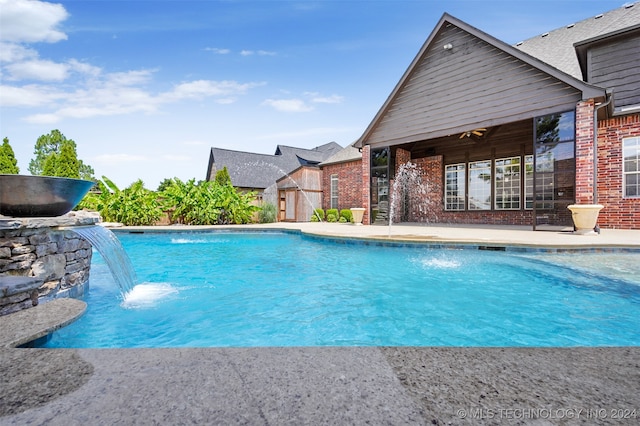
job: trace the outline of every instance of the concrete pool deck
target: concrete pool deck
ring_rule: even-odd
[[[223,424],[291,425],[341,424],[637,424],[640,413],[640,347],[592,348],[308,347],[283,348],[94,349],[0,349],[0,424]],[[640,249],[640,231],[603,230],[600,235],[585,236],[559,232],[535,232],[522,227],[452,226],[431,226],[403,224],[391,227],[392,240],[455,243],[478,245],[594,249]],[[278,224],[261,226],[268,229],[299,229],[310,234],[389,240],[387,227],[320,223]],[[191,230],[191,227],[165,227],[172,230]],[[126,228],[140,233],[150,228]]]

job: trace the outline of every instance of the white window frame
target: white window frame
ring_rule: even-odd
[[[623,151],[622,160],[622,174],[623,198],[640,198],[640,137],[632,137],[628,138],[623,138],[622,143],[622,153]],[[627,185],[627,179],[631,176],[635,176],[636,182],[635,184]],[[634,185],[636,194],[630,195],[627,193],[627,189],[632,185]],[[629,156],[633,160],[626,161]],[[634,166],[635,162],[635,170],[633,170]],[[630,155],[626,153],[629,151]]]
[[[521,178],[522,174],[521,159],[520,155],[519,156],[509,157],[496,159],[494,163],[494,176],[492,177],[494,182],[494,192],[495,196],[494,205],[495,210],[519,210],[521,205]],[[505,192],[509,194],[509,201],[505,202],[504,198]],[[501,182],[497,181],[500,174],[504,178]],[[502,200],[500,205],[498,199]]]
[[[525,202],[524,206],[525,210],[532,210],[534,201],[534,155],[524,155],[524,172],[525,176],[524,193],[524,198]]]
[[[330,177],[330,209],[338,209],[339,195],[339,178],[337,174],[332,174]]]
[[[445,165],[444,206],[444,211],[464,211],[466,206],[465,200],[466,184],[466,163],[458,163],[456,164]],[[455,179],[449,180],[449,173],[455,173]],[[451,182],[456,187],[450,191],[449,186]]]
[[[482,160],[480,161],[469,162],[468,167],[468,210],[473,211],[478,211],[491,210],[492,204],[491,190],[493,178],[492,173],[492,164],[491,160]],[[487,186],[485,181],[475,179],[474,175],[478,172],[489,173],[489,183]],[[479,194],[481,199],[475,197]],[[476,199],[477,203],[472,202]]]

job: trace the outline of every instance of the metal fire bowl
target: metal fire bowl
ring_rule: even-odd
[[[15,217],[52,217],[64,215],[73,209],[82,199],[95,182],[77,179],[41,176],[0,174],[0,214]]]

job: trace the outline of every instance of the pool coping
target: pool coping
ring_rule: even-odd
[[[640,253],[640,230],[603,230],[601,235],[575,235],[569,232],[532,231],[527,227],[500,227],[484,225],[463,228],[454,226],[432,226],[420,224],[394,225],[394,234],[385,235],[386,226],[355,226],[350,224],[277,222],[272,224],[197,226],[133,226],[108,228],[115,233],[154,233],[177,232],[191,233],[208,232],[270,232],[299,233],[311,238],[327,239],[337,243],[352,244],[375,245],[391,247],[418,247],[530,252],[560,253],[569,252],[623,252]],[[473,234],[481,231],[490,236],[477,237]],[[458,235],[461,229],[468,229],[464,236]],[[569,243],[565,238],[573,238]]]

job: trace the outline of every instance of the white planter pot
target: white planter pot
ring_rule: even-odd
[[[599,212],[604,206],[597,204],[576,204],[567,206],[570,211],[571,209],[573,222],[576,229],[575,233],[584,235],[593,233],[596,226]]]
[[[353,221],[354,225],[362,225],[363,215],[364,217],[365,208],[351,208],[352,215],[353,217]]]

